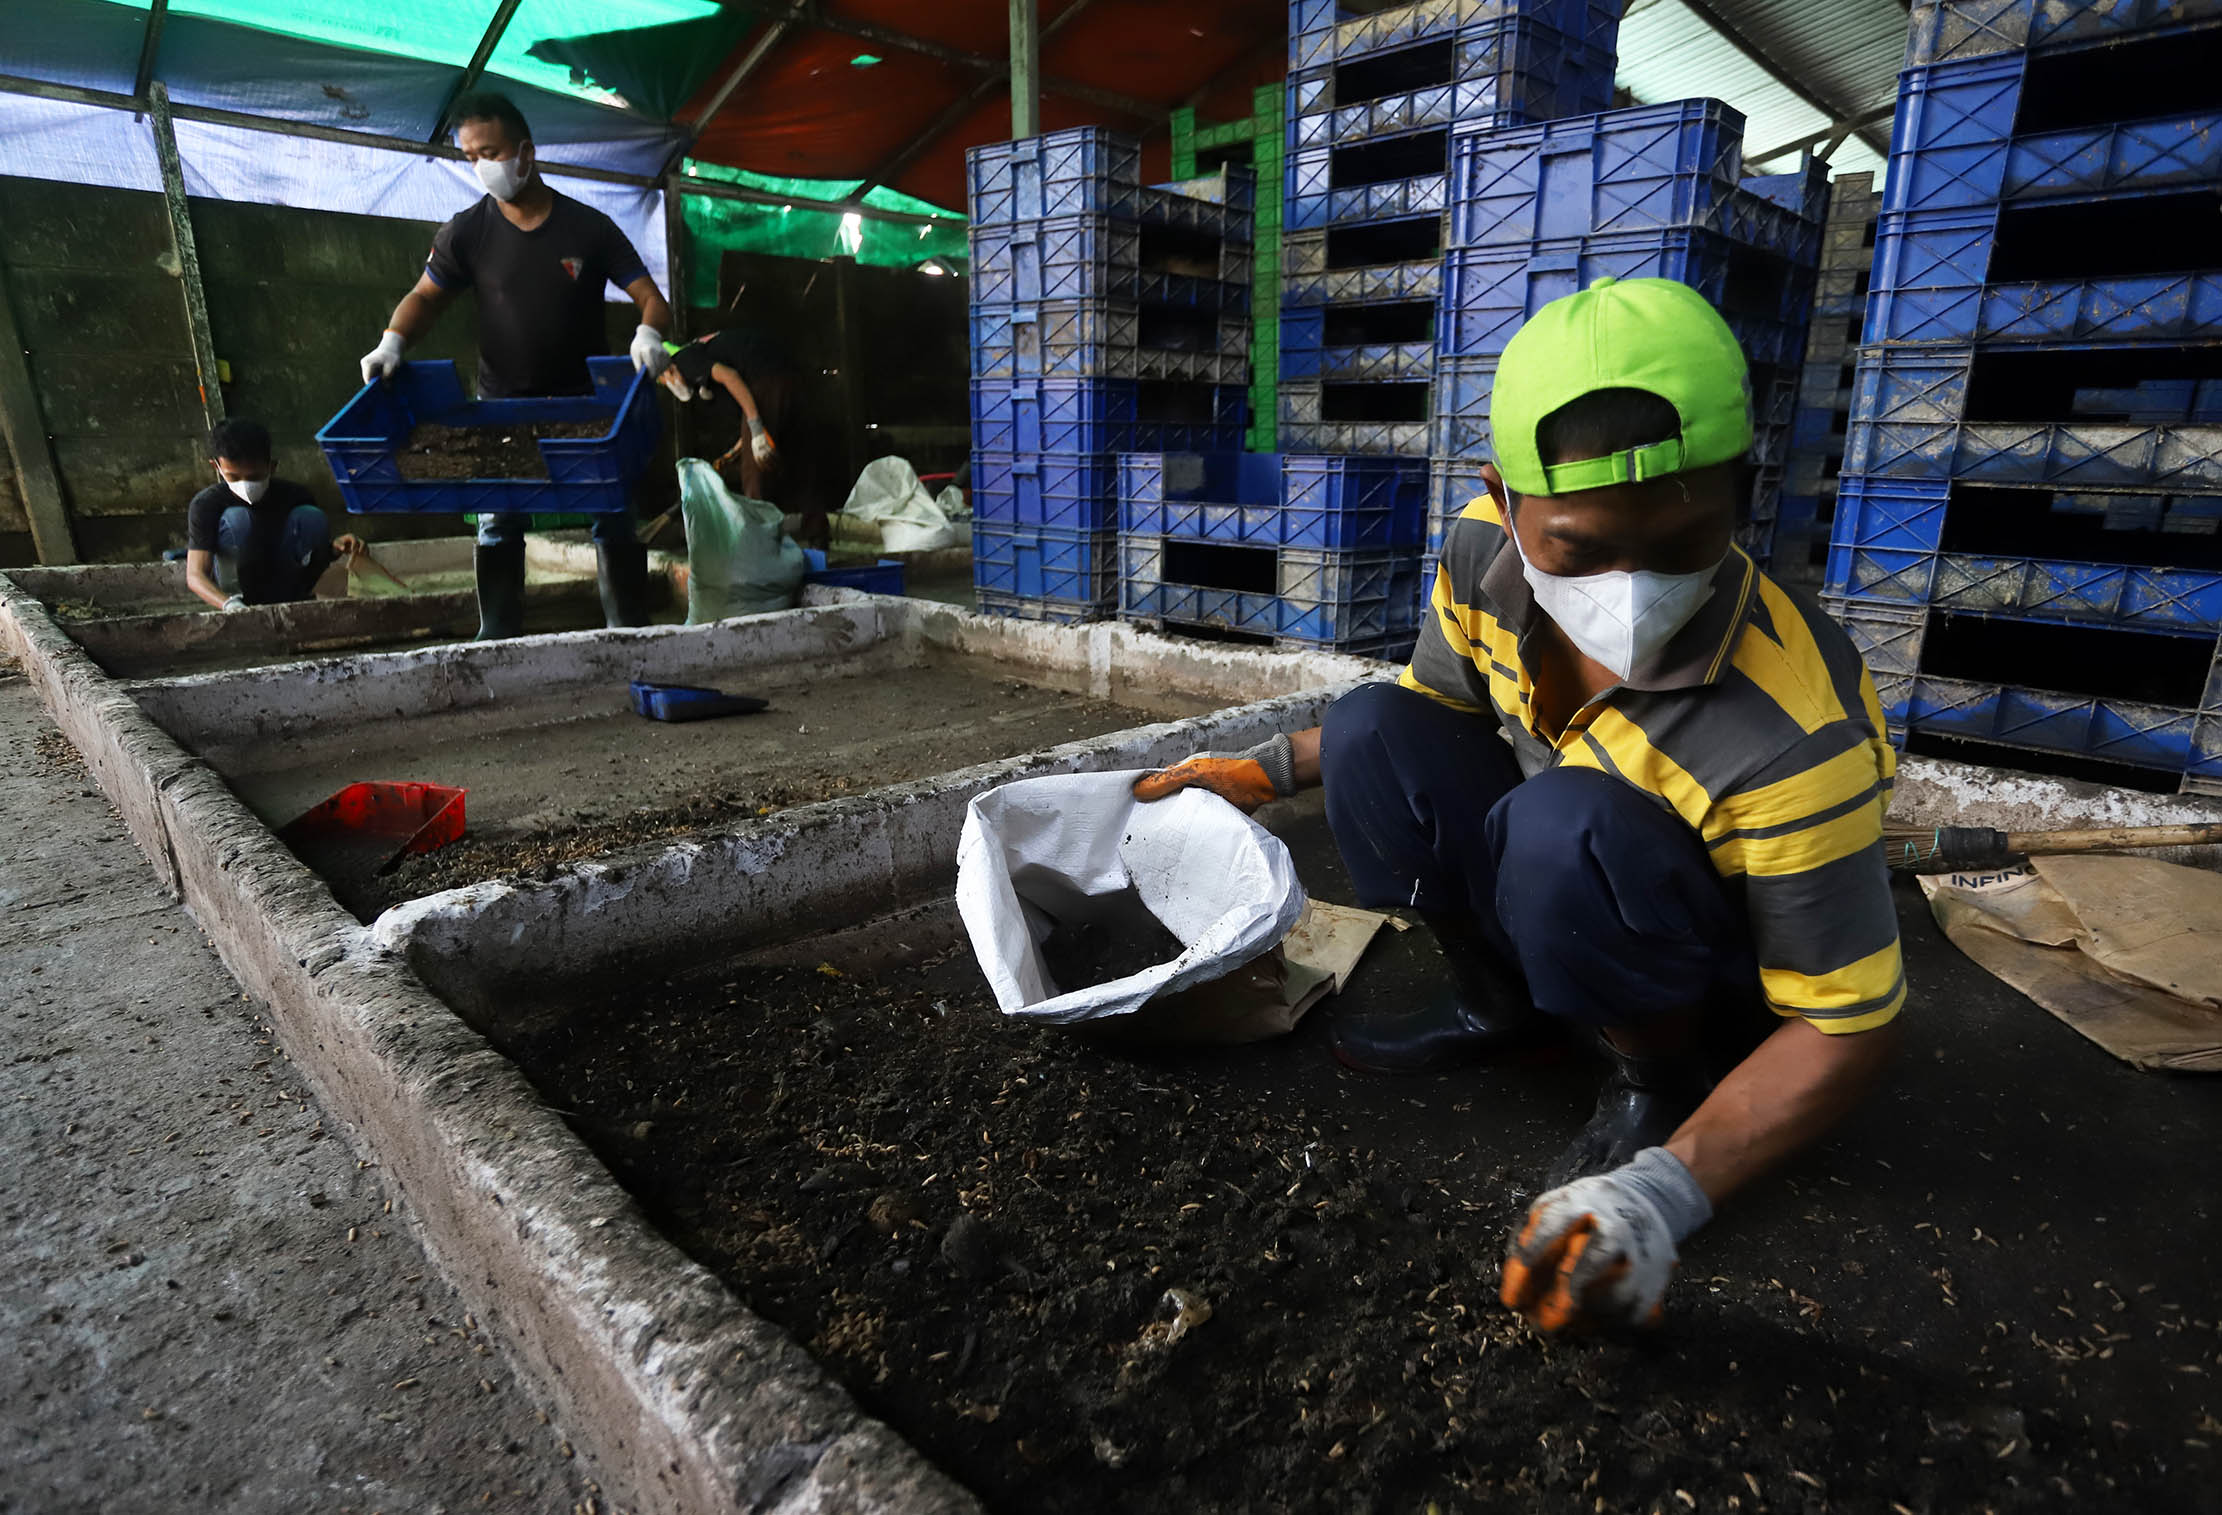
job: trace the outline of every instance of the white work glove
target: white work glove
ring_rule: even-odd
[[[249,608],[242,596],[235,594],[227,598],[222,607],[223,613],[231,613],[244,611]]]
[[[389,329],[384,331],[377,346],[360,360],[362,379],[366,385],[397,373],[403,361],[403,339],[398,332]]]
[[[1677,1243],[1711,1218],[1711,1204],[1686,1167],[1663,1147],[1641,1150],[1629,1163],[1603,1174],[1582,1178],[1538,1197],[1504,1262],[1500,1300],[1546,1332],[1657,1325],[1663,1313],[1663,1296],[1678,1260]]]
[[[636,371],[645,372],[653,379],[659,376],[670,361],[670,355],[664,346],[662,335],[652,327],[644,323],[637,326],[630,348],[630,356]]]
[[[768,465],[777,451],[776,445],[760,417],[750,416],[747,422],[753,457],[759,466]]]

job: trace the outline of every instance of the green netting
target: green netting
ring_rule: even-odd
[[[692,255],[687,302],[705,307],[716,303],[719,258],[727,250],[816,259],[845,255],[867,265],[911,268],[930,261],[954,273],[967,268],[966,222],[962,215],[879,185],[863,196],[863,205],[941,218],[933,225],[884,221],[844,212],[811,208],[806,201],[839,201],[856,191],[864,181],[779,178],[689,159],[685,165],[688,175],[774,194],[796,196],[795,204],[783,206],[692,195],[682,197]]]
[[[747,13],[722,8],[716,0],[523,0],[494,51],[487,72],[595,102],[622,105],[662,118],[683,101],[664,98],[718,60],[748,23]],[[209,18],[320,42],[462,67],[474,53],[497,7],[494,0],[379,0],[171,0],[170,13]],[[146,11],[151,0],[110,0],[127,8]],[[706,60],[697,68],[669,67],[684,59]],[[645,51],[662,67],[649,66]]]

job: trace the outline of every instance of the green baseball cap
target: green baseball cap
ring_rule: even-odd
[[[1549,302],[1512,337],[1500,359],[1490,405],[1496,464],[1509,489],[1521,494],[1546,496],[1657,478],[1733,460],[1747,453],[1754,441],[1749,370],[1737,339],[1719,313],[1693,288],[1672,279],[1599,277],[1589,288]],[[1604,457],[1545,464],[1538,443],[1538,427],[1549,415],[1589,393],[1618,387],[1647,391],[1672,404],[1681,421],[1681,435]]]

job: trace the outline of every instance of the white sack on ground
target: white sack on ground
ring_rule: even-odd
[[[863,468],[843,508],[844,515],[879,525],[884,549],[896,553],[931,551],[962,545],[966,541],[923,486],[909,461],[891,456],[873,460]]]
[[[1193,789],[1144,805],[1131,797],[1136,772],[1052,775],[1006,785],[972,800],[960,840],[957,902],[979,963],[1004,1013],[1062,1024],[1131,1013],[1156,996],[1216,979],[1272,948],[1294,927],[1306,904],[1293,862],[1280,840],[1218,797]],[[1067,988],[1051,982],[1039,947],[1054,921],[1085,917],[1130,890],[1185,948],[1175,959],[1107,983]]]

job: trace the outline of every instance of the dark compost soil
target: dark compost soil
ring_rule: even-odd
[[[1000,1511],[1852,1511],[2215,1510],[2217,1348],[2212,1150],[2221,1127],[2210,1087],[2124,1070],[1956,956],[1909,897],[1905,919],[1923,996],[1896,1086],[1828,1146],[1741,1200],[1687,1245],[1665,1329],[1640,1341],[1548,1341],[1496,1305],[1497,1258],[1541,1171],[1584,1116],[1596,1071],[1574,1055],[1420,1081],[1345,1074],[1326,1058],[1321,1014],[1280,1042],[1229,1052],[1138,1058],[996,1016],[963,949],[879,978],[757,967],[586,994],[568,1019],[500,1040],[672,1237],[823,1360],[866,1404]],[[1379,943],[1340,1003],[1395,1003],[1433,983],[1441,964],[1416,930]],[[1305,877],[1327,898],[1339,869],[1299,846]]]
[[[610,429],[607,421],[546,422],[530,427],[504,426],[458,427],[429,422],[418,423],[396,455],[396,467],[404,479],[546,479],[549,475],[536,443],[539,439],[600,437]]]

